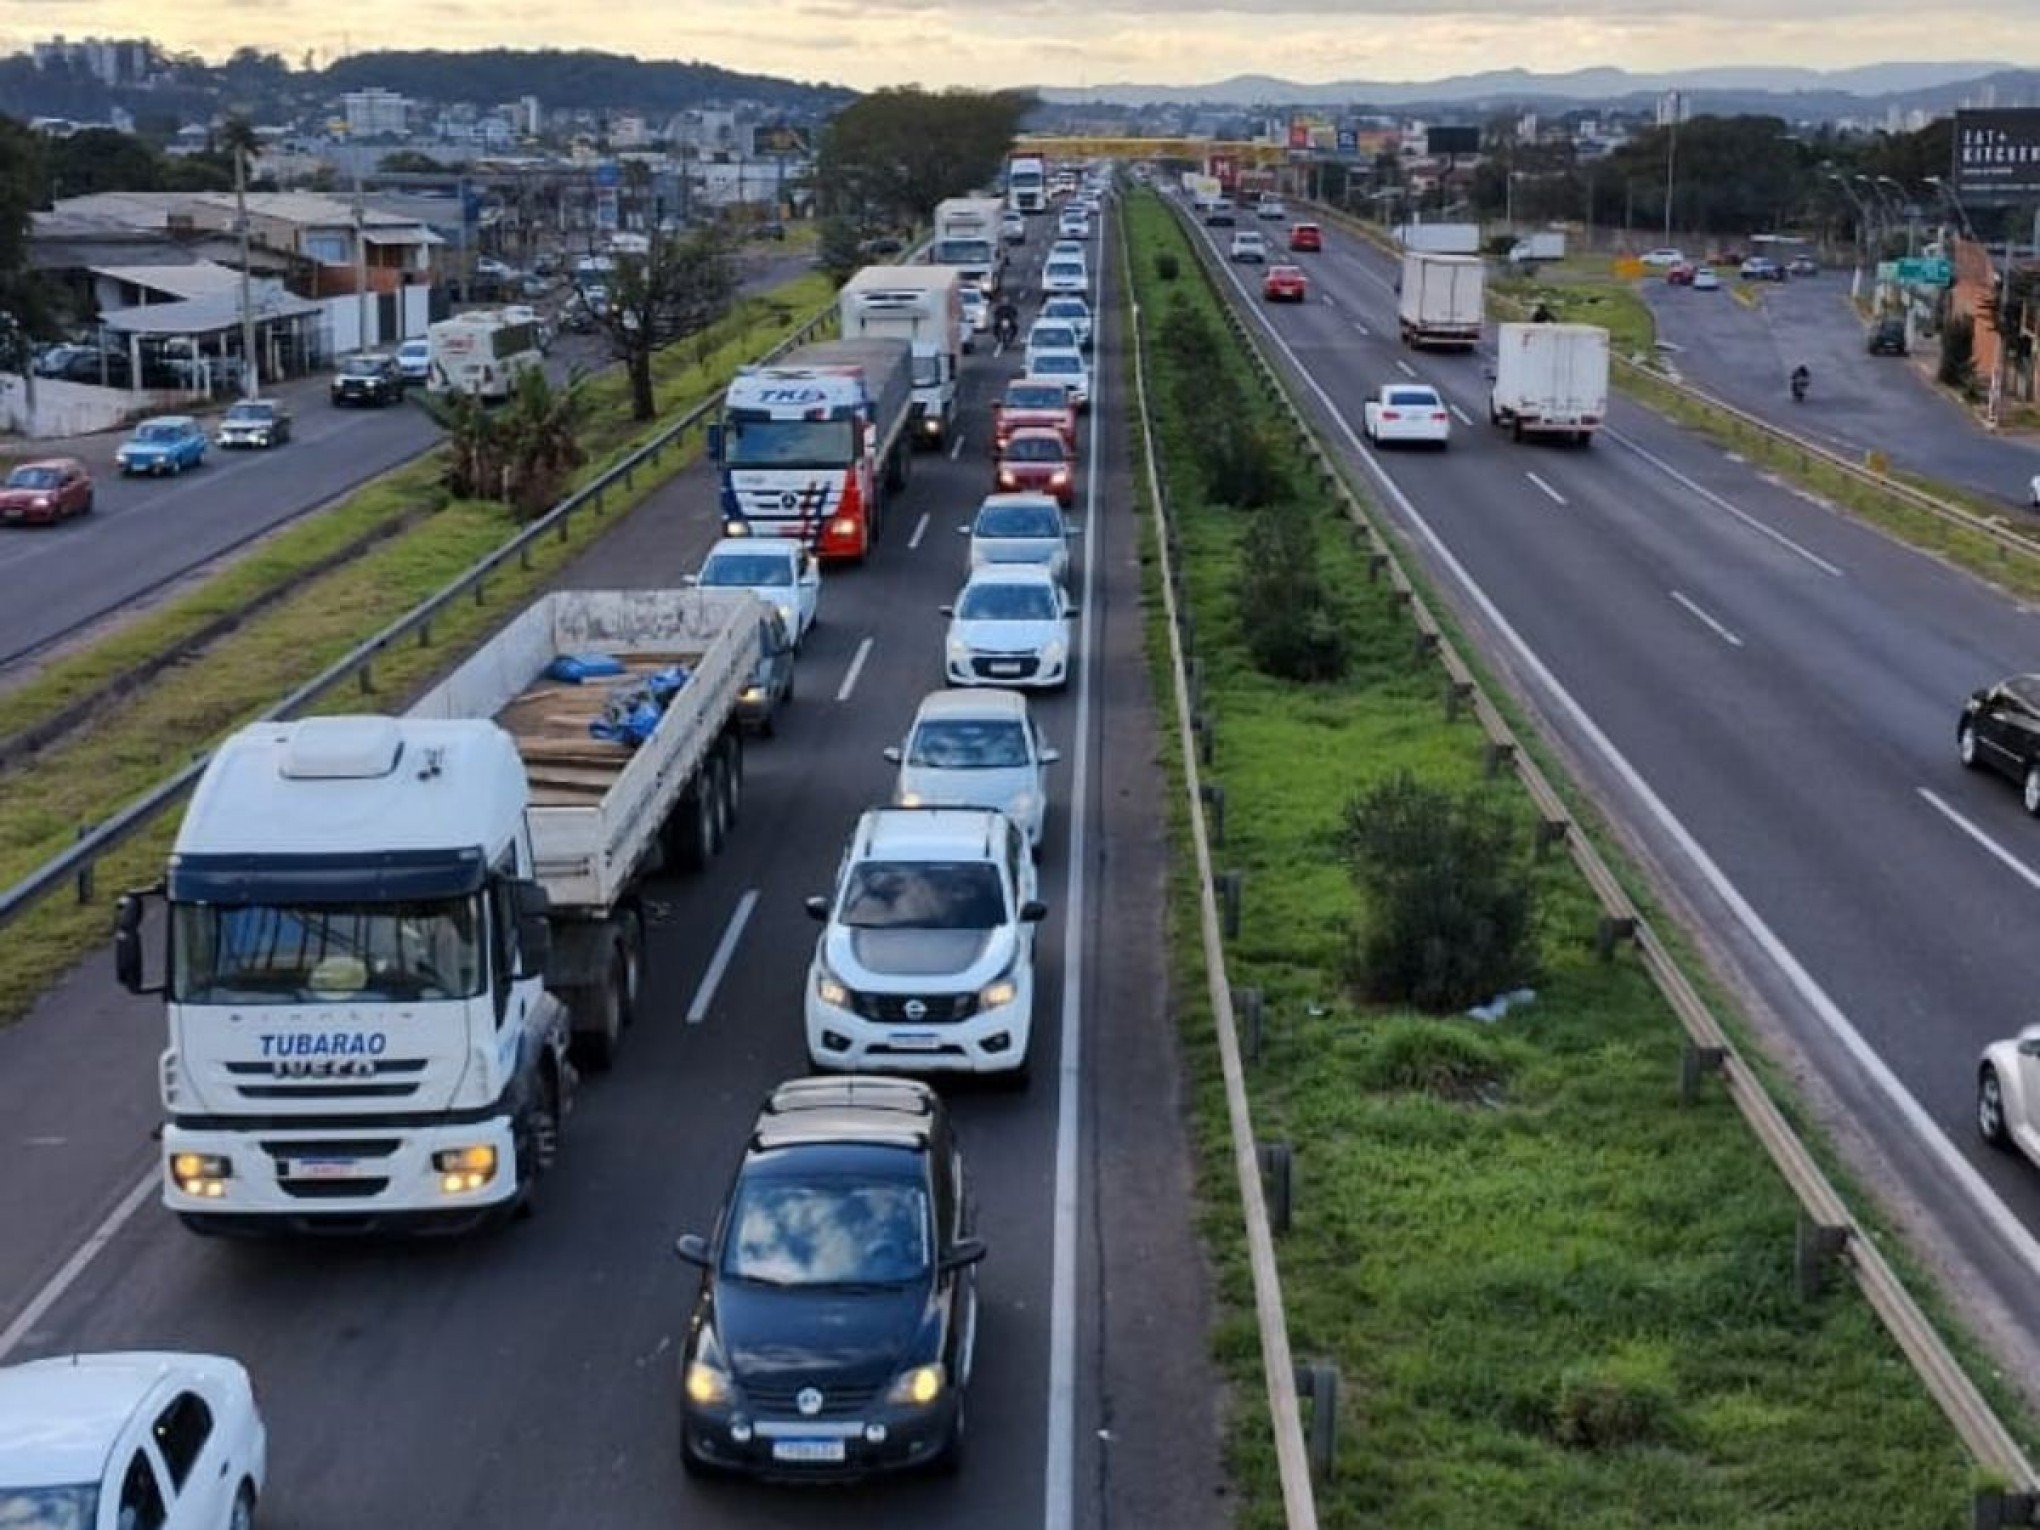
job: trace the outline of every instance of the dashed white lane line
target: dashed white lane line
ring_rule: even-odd
[[[874,643],[874,637],[867,636],[860,643],[835,698],[838,703],[848,701],[854,689]]]
[[[1525,476],[1528,480],[1556,504],[1563,506],[1569,503],[1564,496],[1534,472],[1526,471]]]
[[[1458,405],[1447,400],[1447,406],[1455,418],[1463,425],[1471,427],[1473,422],[1470,416]]]
[[[917,550],[930,524],[930,512],[924,512],[920,516],[908,541],[907,546],[908,550]]]
[[[1415,379],[1418,375],[1414,368],[1401,358],[1397,358],[1395,364],[1406,376]]]
[[[1933,790],[1923,787],[1917,789],[1920,795],[1930,806],[2033,889],[2040,892],[2040,874],[2000,844],[1995,838],[1949,804]]]
[[[1670,597],[1724,641],[1738,649],[1744,646],[1741,638],[1679,590],[1671,590]]]
[[[697,1025],[705,1019],[744,930],[758,902],[758,889],[749,889],[739,899],[685,1016],[686,1024]]]

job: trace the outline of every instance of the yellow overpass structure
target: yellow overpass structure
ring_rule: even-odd
[[[1242,165],[1263,166],[1287,163],[1289,151],[1281,144],[1228,141],[1202,137],[1184,138],[1044,137],[1027,136],[1016,140],[1011,153],[1037,153],[1051,160],[1104,158],[1128,160],[1181,159],[1203,163],[1208,153],[1216,153],[1233,158]]]

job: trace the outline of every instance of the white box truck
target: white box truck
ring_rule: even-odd
[[[1471,348],[1479,342],[1484,317],[1485,265],[1477,257],[1462,255],[1440,255],[1412,249],[1404,253],[1398,285],[1399,328],[1403,344],[1415,347],[1425,346]]]
[[[1418,250],[1438,254],[1476,255],[1480,249],[1480,232],[1477,224],[1413,223],[1398,227],[1394,232],[1398,245],[1405,250]]]
[[[1588,443],[1607,415],[1610,333],[1600,326],[1556,323],[1507,323],[1499,326],[1496,369],[1490,404],[1490,422],[1508,427],[1517,441],[1532,433],[1558,434],[1580,444]]]
[[[162,884],[122,898],[115,932],[118,977],[132,991],[166,996],[169,1041],[159,1063],[165,1203],[198,1231],[360,1231],[426,1224],[465,1226],[523,1207],[554,1156],[574,1075],[568,1059],[606,1068],[636,1007],[645,954],[637,885],[661,865],[701,866],[719,849],[741,798],[738,698],[758,667],[765,608],[749,591],[652,590],[550,593],[522,612],[404,715],[337,716],[250,724],[219,746],[189,801]],[[555,660],[595,654],[624,674],[604,683],[554,678]],[[589,724],[614,712],[633,728],[636,744],[603,742]],[[630,705],[639,683],[670,692],[662,711]]]
[[[1566,237],[1563,231],[1551,230],[1530,233],[1518,239],[1511,248],[1507,257],[1511,264],[1524,265],[1564,260],[1566,253]]]
[[[964,283],[974,283],[987,298],[996,294],[1002,283],[1006,256],[1000,226],[1006,206],[996,198],[948,198],[937,205],[928,259],[930,265],[955,267]]]
[[[912,360],[912,440],[919,447],[934,448],[947,444],[955,428],[963,335],[962,285],[959,270],[946,265],[865,267],[854,274],[839,293],[840,334],[844,339],[893,338],[909,342]]]

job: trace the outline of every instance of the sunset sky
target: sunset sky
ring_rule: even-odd
[[[695,58],[739,69],[867,87],[893,83],[952,85],[1193,83],[1251,71],[1310,81],[1343,78],[1410,80],[1510,67],[1555,71],[1600,64],[1655,71],[1684,65],[1787,64],[1828,68],[1891,60],[2029,59],[2040,36],[2040,0],[1922,4],[1915,0],[1514,0],[1502,5],[1456,0],[1044,0],[786,0],[762,5],[731,0],[593,7],[542,0],[191,0],[168,9],[131,0],[0,0],[0,45],[13,52],[58,30],[69,37],[142,35],[216,59],[247,42],[300,59],[375,48],[592,47],[653,57]]]

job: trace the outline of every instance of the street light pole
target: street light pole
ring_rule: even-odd
[[[1683,101],[1679,92],[1673,90],[1670,94],[1671,108],[1668,141],[1664,219],[1664,243],[1669,247],[1672,239],[1675,181],[1677,129]]]
[[[242,396],[251,399],[257,396],[259,387],[254,318],[252,310],[250,265],[251,259],[249,222],[246,205],[246,153],[237,141],[233,146],[237,222],[240,264],[239,291],[242,343]]]
[[[368,284],[365,231],[366,217],[359,159],[355,158],[353,169],[354,272],[357,294],[358,326],[357,351],[370,350],[370,294]]]

